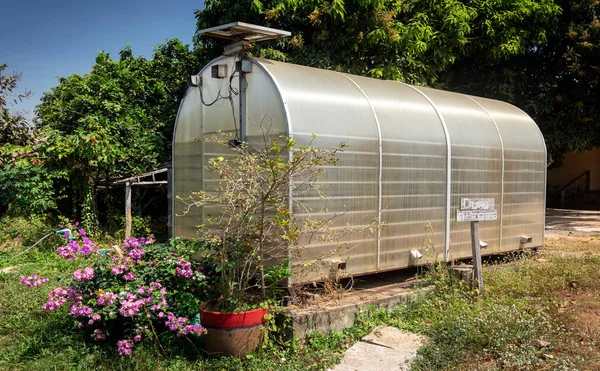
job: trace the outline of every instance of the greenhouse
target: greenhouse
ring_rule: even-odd
[[[543,246],[545,208],[546,154],[544,139],[535,122],[519,108],[503,102],[416,86],[256,58],[233,56],[221,56],[210,63],[196,76],[180,106],[175,129],[173,148],[173,236],[193,238],[197,227],[211,211],[206,208],[194,208],[185,216],[181,216],[184,205],[175,198],[207,187],[217,180],[204,170],[209,158],[222,155],[224,151],[213,144],[196,140],[220,131],[234,133],[250,144],[262,136],[260,125],[269,122],[271,134],[290,135],[300,145],[314,140],[313,147],[330,148],[343,142],[348,146],[339,155],[340,165],[326,169],[327,198],[323,199],[316,194],[291,192],[290,204],[300,219],[303,211],[293,206],[296,200],[315,210],[326,208],[328,213],[339,214],[339,225],[364,225],[374,218],[384,227],[367,236],[362,231],[344,237],[344,242],[356,245],[353,249],[330,261],[331,265],[342,263],[348,274],[357,275],[405,268],[434,260],[451,261],[471,256],[470,224],[456,221],[462,198],[494,198],[498,220],[481,222],[482,255]],[[308,245],[302,259],[315,259],[332,246],[316,242]]]

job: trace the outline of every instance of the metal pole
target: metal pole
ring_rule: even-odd
[[[239,120],[240,136],[239,140],[242,142],[246,141],[246,84],[244,68],[243,63],[245,55],[243,53],[240,58],[238,75],[239,77]]]
[[[477,281],[479,292],[483,294],[484,284],[482,274],[482,264],[480,244],[479,221],[471,221],[471,233],[472,251],[474,274],[474,279]]]
[[[172,169],[167,169],[167,189],[168,211],[168,220],[167,224],[168,228],[168,237],[171,238],[173,237],[173,207],[172,196],[173,190]]]

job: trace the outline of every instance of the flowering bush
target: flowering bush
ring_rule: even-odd
[[[73,231],[72,239],[64,246],[58,248],[57,253],[63,258],[80,262],[80,268],[61,280],[64,284],[50,291],[42,309],[51,311],[68,306],[68,314],[74,318],[76,327],[85,330],[93,340],[115,340],[120,355],[131,355],[134,345],[145,339],[156,341],[170,333],[175,336],[202,335],[206,330],[191,320],[198,312],[199,304],[207,299],[206,288],[206,278],[202,272],[203,267],[189,261],[189,254],[195,250],[178,239],[166,244],[155,244],[153,237],[132,238],[125,240],[122,247],[115,246],[111,249],[99,249],[86,235],[85,229]],[[20,278],[22,283],[31,287],[45,283],[49,280],[35,275]]]

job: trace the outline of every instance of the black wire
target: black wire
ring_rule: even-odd
[[[235,109],[234,104],[233,97],[239,95],[239,89],[235,88],[232,83],[235,76],[238,75],[241,80],[242,76],[239,72],[235,70],[236,61],[234,58],[234,70],[229,79],[228,84],[228,95],[224,97],[221,93],[222,89],[222,84],[217,95],[217,96],[212,102],[208,103],[205,102],[202,91],[202,88],[199,89],[201,101],[203,105],[208,107],[213,105],[219,101],[223,99],[228,99],[230,103],[232,111],[233,120],[235,131],[235,140],[239,140],[239,133],[237,119],[235,113]]]

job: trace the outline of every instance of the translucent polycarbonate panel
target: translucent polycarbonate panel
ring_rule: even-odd
[[[230,76],[234,73],[235,63],[235,58],[219,58],[207,65],[199,74],[202,78],[201,86],[189,88],[187,93],[181,103],[175,127],[173,153],[173,209],[175,215],[173,219],[174,231],[174,236],[189,238],[195,237],[198,225],[202,224],[208,215],[217,211],[207,208],[191,207],[184,217],[185,203],[176,197],[187,198],[194,191],[206,190],[215,185],[218,180],[215,175],[205,171],[209,158],[219,156],[230,156],[231,152],[224,146],[205,141],[209,137],[214,136],[221,132],[235,137],[239,118],[239,102],[237,93],[239,82],[237,75],[231,80]],[[211,66],[218,65],[226,65],[227,76],[223,78],[212,78]]]
[[[447,154],[446,139],[441,121],[429,102],[419,93],[410,87],[396,82],[376,80],[363,77],[348,76],[356,82],[368,97],[380,124],[382,139],[382,222],[386,225],[381,231],[380,270],[385,270],[425,263],[432,260],[443,261],[445,256],[446,183],[447,165]],[[423,259],[415,260],[411,255],[410,250],[419,250],[423,255]]]
[[[504,194],[502,240],[502,251],[508,251],[521,248],[520,237],[525,236],[532,237],[532,243],[524,247],[543,246],[543,237],[545,218],[546,151],[542,135],[534,121],[519,109],[506,103],[482,98],[472,97],[487,110],[497,123],[504,145]]]
[[[342,153],[338,154],[339,166],[326,168],[321,182],[325,196],[314,191],[293,187],[293,209],[297,218],[301,221],[307,218],[334,218],[334,226],[339,232],[340,244],[318,241],[305,234],[298,243],[302,245],[311,241],[304,249],[301,257],[292,251],[292,265],[301,266],[306,261],[316,262],[324,269],[308,273],[297,280],[320,279],[329,273],[330,266],[337,266],[338,261],[347,262],[346,268],[349,273],[356,274],[376,271],[377,251],[376,235],[366,230],[370,223],[378,214],[378,188],[379,142],[376,121],[366,98],[354,83],[339,73],[277,62],[258,60],[272,75],[278,86],[288,113],[293,136],[299,145],[311,144],[318,148],[332,148],[344,142],[347,146]],[[346,225],[352,226],[352,231],[345,230]]]
[[[202,130],[201,122],[202,106],[198,88],[189,88],[180,105],[174,134],[173,155],[173,167],[172,178],[173,188],[172,192],[173,214],[173,230],[174,236],[187,237],[193,237],[194,232],[190,230],[189,224],[184,221],[199,219],[200,212],[199,208],[191,208],[185,217],[183,215],[186,209],[186,205],[176,197],[189,197],[190,191],[198,188],[202,183],[202,163],[200,155],[202,144],[193,138],[197,136],[201,136]]]
[[[264,139],[268,138],[272,140],[289,134],[283,101],[272,79],[263,68],[260,63],[254,62],[252,66],[252,73],[245,73],[246,87],[246,140],[250,145],[262,148],[265,146]]]
[[[470,222],[456,222],[456,214],[460,207],[461,198],[495,198],[496,204],[500,205],[502,178],[502,155],[500,137],[493,121],[481,106],[466,96],[432,89],[418,87],[421,91],[429,97],[447,125],[451,146],[451,202],[450,259],[467,257],[471,256]],[[480,222],[480,239],[489,245],[482,253],[489,254],[499,251],[500,235],[500,220]]]
[[[325,174],[319,182],[319,191],[291,184],[293,212],[300,223],[308,218],[331,219],[333,229],[338,231],[339,242],[323,241],[317,236],[302,235],[299,243],[308,243],[301,256],[291,247],[292,262],[296,267],[317,262],[315,270],[308,270],[292,278],[291,282],[318,280],[337,270],[339,263],[346,262],[347,273],[356,275],[406,267],[445,257],[446,234],[450,236],[450,259],[471,256],[469,223],[456,223],[456,212],[463,197],[490,197],[496,199],[499,221],[480,223],[481,239],[488,244],[485,255],[501,251],[519,249],[519,237],[525,235],[533,238],[532,246],[543,245],[545,168],[546,155],[543,140],[534,122],[520,110],[505,103],[440,91],[266,60],[250,58],[253,72],[246,74],[246,139],[251,146],[262,145],[265,134],[269,140],[290,133],[299,145],[310,144],[317,148],[332,148],[344,142],[347,147],[339,155],[339,166],[324,166]],[[236,58],[230,57],[215,60],[202,71],[202,87],[190,88],[180,107],[175,132],[173,156],[174,196],[185,196],[196,190],[210,190],[219,180],[205,169],[211,156],[232,156],[230,149],[205,140],[220,131],[236,136],[239,121],[238,76],[231,78]],[[188,216],[174,218],[175,236],[193,237],[198,224],[219,212],[217,208],[191,209]],[[450,231],[446,230],[448,174],[447,141],[444,128],[448,130],[451,154]],[[219,79],[210,76],[213,64],[227,64],[227,77]],[[385,226],[379,234],[368,229],[380,215]],[[419,250],[425,257],[415,262],[409,254],[412,249]],[[184,205],[175,200],[175,213],[182,214]],[[504,163],[502,159],[501,137],[504,142]]]

